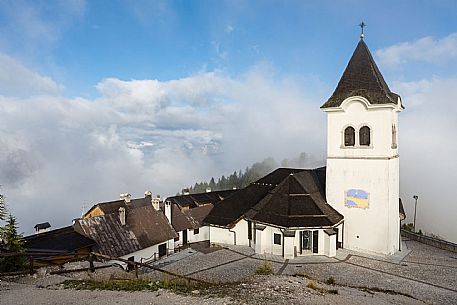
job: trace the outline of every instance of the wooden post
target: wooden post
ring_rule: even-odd
[[[89,265],[90,265],[89,269],[91,272],[95,272],[94,261],[94,257],[91,253],[89,256]]]
[[[135,262],[134,266],[135,270],[135,275],[138,280],[138,266]]]
[[[31,255],[28,257],[29,260],[30,274],[33,275],[34,271],[33,259]]]

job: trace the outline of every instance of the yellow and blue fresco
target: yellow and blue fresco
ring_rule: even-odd
[[[366,191],[357,189],[351,189],[346,191],[345,196],[345,205],[346,207],[367,209],[369,206],[369,195]]]

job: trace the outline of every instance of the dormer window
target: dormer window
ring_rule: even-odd
[[[370,141],[370,129],[368,126],[364,126],[360,128],[359,133],[359,142],[360,146],[370,146],[371,142]]]
[[[353,127],[349,126],[344,131],[344,146],[354,146],[355,144],[355,130]]]

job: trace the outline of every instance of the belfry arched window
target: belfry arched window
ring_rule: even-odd
[[[359,135],[359,144],[362,146],[370,146],[371,142],[370,141],[370,129],[368,126],[364,126],[360,128]]]
[[[349,126],[344,131],[344,146],[354,146],[355,144],[355,130],[353,127]]]

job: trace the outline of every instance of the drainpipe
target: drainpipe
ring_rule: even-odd
[[[345,224],[343,220],[342,227],[342,231],[343,231],[341,235],[341,240],[342,240],[341,244],[341,248],[344,248],[344,233],[345,235],[344,224]]]
[[[280,229],[280,231],[282,234],[281,233],[282,237],[282,255],[284,259],[285,247],[285,237],[284,235],[285,229]]]
[[[231,230],[230,228],[229,231],[230,232],[234,234],[234,245],[236,245],[236,232]]]

